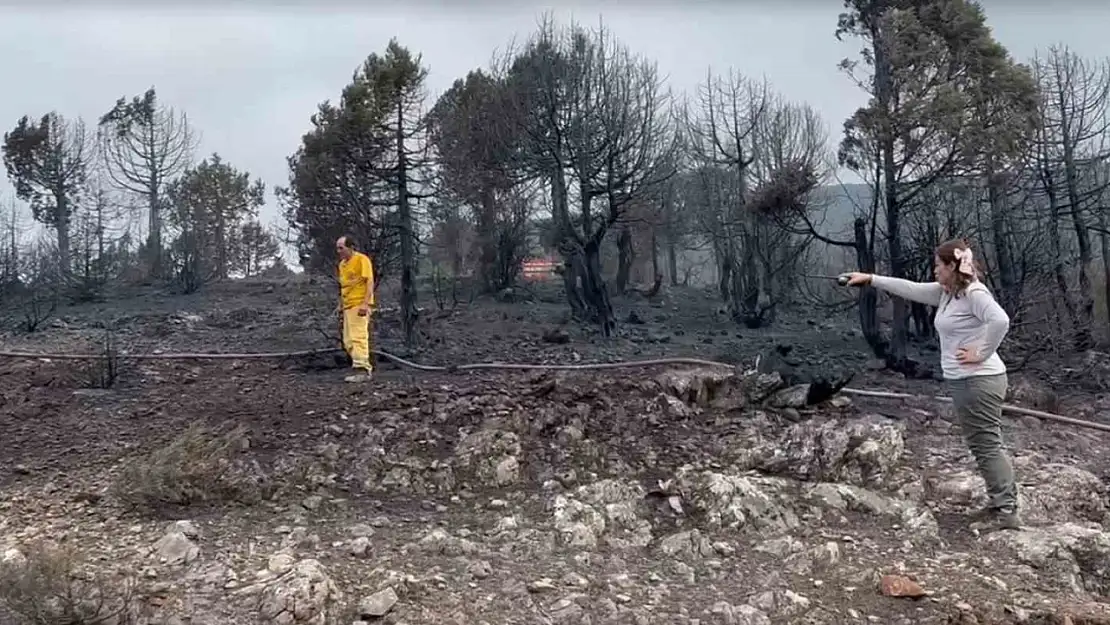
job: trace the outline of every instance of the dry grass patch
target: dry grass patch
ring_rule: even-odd
[[[9,619],[16,625],[128,625],[135,622],[136,596],[134,581],[128,578],[105,579],[85,570],[83,560],[73,549],[45,543],[36,543],[20,551],[10,549],[0,561],[0,620]]]
[[[193,423],[166,445],[132,460],[123,467],[114,480],[112,490],[118,499],[133,507],[157,508],[167,506],[184,506],[225,501],[251,502],[258,497],[257,483],[246,477],[237,461],[248,444],[245,427],[239,426],[221,433],[199,423]]]

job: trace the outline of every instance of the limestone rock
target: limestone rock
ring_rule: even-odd
[[[362,599],[358,609],[360,617],[365,620],[371,618],[379,618],[385,616],[398,602],[399,598],[393,587],[388,587]]]
[[[519,462],[517,458],[521,452],[521,444],[517,434],[497,429],[480,429],[463,436],[455,448],[454,464],[457,469],[469,473],[482,485],[497,486],[508,486],[520,480]]]
[[[882,483],[901,460],[905,445],[901,427],[897,424],[878,418],[867,419],[808,421],[791,425],[779,440],[766,443],[761,447],[758,468],[763,471],[806,481],[848,482],[866,486]]]
[[[327,625],[343,596],[320,562],[314,559],[306,559],[296,562],[288,572],[266,584],[261,597],[260,614],[267,622],[279,625]]]
[[[162,563],[173,565],[185,565],[191,563],[199,557],[200,549],[185,533],[175,530],[171,530],[155,543],[154,548],[156,555]]]
[[[685,499],[703,514],[711,526],[735,529],[743,528],[779,533],[797,527],[800,523],[797,515],[781,492],[784,482],[775,478],[739,476],[712,472],[698,473],[681,469],[677,481]]]

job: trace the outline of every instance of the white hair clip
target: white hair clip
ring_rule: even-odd
[[[973,254],[971,248],[965,249],[957,249],[954,251],[954,255],[958,261],[958,271],[963,274],[974,277],[975,273],[973,261]]]

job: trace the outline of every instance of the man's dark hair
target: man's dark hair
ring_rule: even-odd
[[[348,234],[344,234],[342,237],[346,246],[347,247],[353,250],[358,250],[355,239],[352,235]]]

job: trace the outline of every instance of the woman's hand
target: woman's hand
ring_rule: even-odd
[[[973,347],[961,347],[956,350],[956,357],[959,362],[964,365],[972,365],[980,363],[983,360],[977,349]]]
[[[867,273],[853,272],[844,275],[847,279],[847,281],[843,283],[847,286],[859,287],[860,286],[866,286],[871,283],[872,275]]]

